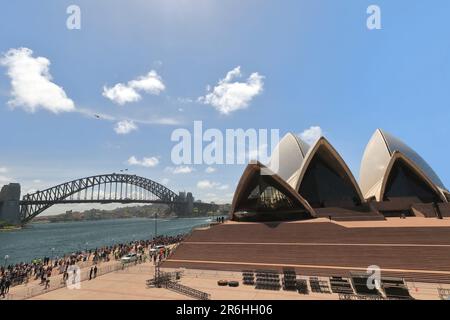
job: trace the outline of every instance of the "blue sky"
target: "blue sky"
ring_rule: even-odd
[[[22,106],[11,107],[12,87],[7,65],[0,66],[0,181],[20,181],[24,191],[39,189],[72,179],[94,174],[114,172],[127,168],[134,173],[165,183],[175,191],[188,190],[202,200],[229,201],[243,168],[239,165],[217,166],[214,173],[205,173],[206,166],[193,166],[192,173],[176,174],[165,168],[172,167],[170,153],[174,143],[169,140],[175,128],[192,128],[194,120],[202,120],[204,128],[255,128],[280,129],[281,134],[291,131],[299,134],[312,126],[319,126],[346,161],[357,178],[364,148],[375,129],[380,127],[402,139],[426,159],[448,187],[450,180],[447,157],[450,90],[450,42],[448,38],[447,13],[450,8],[449,1],[393,1],[335,0],[287,1],[229,0],[225,1],[199,0],[121,1],[18,1],[2,3],[0,14],[0,51],[2,55],[11,49],[30,48],[33,58],[44,57],[50,61],[51,81],[62,88],[74,105],[75,111],[56,114],[40,107],[32,113]],[[263,77],[261,90],[249,99],[247,107],[224,115],[212,106],[196,100],[207,94],[207,86],[214,88],[227,73],[239,66],[242,74],[238,81],[245,82],[254,72]],[[110,88],[119,83],[126,84],[148,74],[153,69],[165,87],[157,94],[139,90],[140,100],[120,105],[102,95],[104,87]],[[374,3],[381,8],[382,30],[368,30],[366,8]],[[81,7],[81,30],[68,30],[66,9],[71,3]],[[125,134],[117,134],[114,129],[118,120],[133,120],[138,129]],[[144,157],[159,160],[154,167],[132,166],[126,162],[132,156],[141,161]],[[209,188],[198,188],[198,181],[211,181]],[[98,120],[93,114],[105,115]]]

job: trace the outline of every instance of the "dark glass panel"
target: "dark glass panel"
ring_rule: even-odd
[[[308,201],[311,206],[316,208],[334,206],[353,206],[361,204],[356,190],[348,175],[335,158],[331,156],[326,150],[319,150],[312,160],[305,174],[299,189],[299,193]]]
[[[237,211],[250,211],[254,212],[273,211],[304,209],[298,202],[299,201],[280,190],[280,189],[272,180],[269,176],[260,176],[255,178],[249,185],[253,187],[246,198],[237,205]]]
[[[439,195],[419,176],[402,160],[398,160],[394,164],[389,176],[385,189],[384,200],[389,200],[389,198],[410,197],[416,197],[424,203],[441,202]]]

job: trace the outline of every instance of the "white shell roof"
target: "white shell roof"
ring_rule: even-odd
[[[377,129],[367,145],[362,160],[360,170],[360,187],[364,196],[366,199],[376,195],[381,187],[383,177],[392,156],[396,151],[401,153],[414,162],[428,177],[435,185],[441,189],[445,189],[445,188],[442,182],[430,166],[425,161],[422,157],[399,139],[384,131]]]
[[[283,137],[273,151],[272,156],[267,166],[267,167],[280,176],[283,180],[287,181],[301,166],[304,158],[309,149],[309,145],[293,133],[288,133]]]

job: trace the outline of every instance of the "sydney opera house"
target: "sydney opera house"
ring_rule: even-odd
[[[163,266],[170,267],[209,270],[235,271],[268,269],[281,271],[291,267],[301,276],[336,276],[347,277],[355,272],[366,272],[368,266],[380,266],[383,276],[398,277],[414,282],[450,282],[450,194],[435,172],[417,153],[397,138],[382,130],[376,130],[367,145],[363,155],[358,180],[351,172],[345,161],[327,139],[322,137],[310,146],[294,134],[287,134],[276,147],[269,162],[265,165],[258,162],[248,164],[241,177],[234,195],[229,222],[193,231]]]
[[[249,164],[242,175],[236,191],[232,206],[232,219],[238,221],[272,221],[326,217],[335,220],[380,220],[393,216],[450,217],[450,194],[434,171],[417,153],[400,140],[379,128],[373,135],[366,147],[361,163],[359,183],[355,178],[343,159],[326,138],[322,137],[310,146],[295,135],[290,133],[284,137],[274,151],[270,163],[266,166],[260,163]]]

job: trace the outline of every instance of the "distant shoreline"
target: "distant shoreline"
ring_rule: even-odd
[[[143,217],[135,216],[133,217],[108,217],[104,218],[72,219],[47,219],[43,217],[37,220],[36,220],[29,223],[36,224],[61,223],[66,222],[79,222],[96,221],[115,220],[138,219],[147,219],[151,220],[156,218],[154,217]],[[167,219],[190,218],[207,218],[211,216],[182,216],[184,217],[175,216],[169,215],[171,216],[159,216],[158,214],[158,219]]]
[[[0,232],[4,232],[13,231],[20,230],[23,228],[20,226],[8,226],[6,227],[2,227],[0,228]]]
[[[216,212],[194,212],[192,215],[179,217],[175,213],[170,211],[166,205],[158,205],[154,204],[152,205],[129,207],[123,207],[110,210],[92,209],[80,212],[69,210],[62,214],[43,216],[39,216],[33,219],[31,223],[47,223],[68,222],[91,221],[138,218],[154,219],[155,215],[159,218],[167,219],[184,218],[202,218],[209,217],[212,215],[221,215]],[[227,205],[223,205],[220,211],[222,214],[228,210]]]
[[[82,219],[60,220],[49,220],[42,218],[39,220],[35,221],[31,221],[30,224],[49,224],[54,223],[85,222],[102,221],[117,220],[140,219],[152,220],[155,218],[153,217],[111,217],[113,218],[107,217],[109,218],[97,219]],[[172,220],[179,219],[191,219],[195,218],[202,219],[206,218],[215,217],[216,216],[185,216],[181,217],[175,216],[158,216],[158,219]],[[216,215],[219,216],[223,216],[221,215]]]

